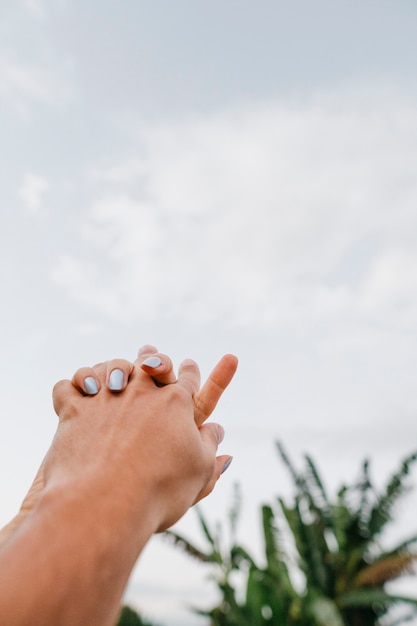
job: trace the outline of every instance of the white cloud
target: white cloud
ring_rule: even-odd
[[[45,3],[43,0],[23,0],[23,5],[29,13],[37,18],[45,18],[47,14],[47,11]]]
[[[144,160],[136,156],[134,156],[120,163],[112,163],[109,165],[102,165],[92,168],[90,175],[91,180],[99,183],[104,182],[120,184],[127,184],[131,182],[140,179],[148,173],[145,167]]]
[[[54,59],[44,60],[38,62],[18,60],[15,56],[0,50],[0,98],[26,119],[30,119],[33,104],[41,104],[59,110],[64,109],[70,105],[74,100],[76,92],[72,78],[72,64],[68,59],[58,62]]]
[[[78,281],[67,281],[61,267],[56,273],[74,296],[117,317],[174,314],[205,320],[228,319],[237,323],[272,324],[300,324],[347,316],[378,316],[391,323],[399,319],[415,326],[417,307],[415,268],[417,177],[414,170],[417,155],[415,99],[389,89],[352,88],[322,95],[305,104],[275,102],[149,128],[142,134],[147,156],[130,158],[94,172],[97,179],[112,182],[111,192],[101,191],[84,224],[83,235],[96,250],[98,260],[87,287],[85,275],[81,294]],[[378,246],[367,245],[373,238],[379,240]]]
[[[21,0],[22,5],[23,7],[29,15],[37,19],[45,19],[53,8],[62,9],[67,5],[68,0]]]
[[[19,196],[23,201],[27,209],[32,212],[38,212],[42,206],[43,198],[50,186],[49,182],[44,177],[31,173],[27,173],[20,189],[18,193]]]
[[[361,286],[360,303],[364,311],[372,316],[377,316],[382,312],[385,318],[390,321],[399,320],[402,328],[414,328],[417,320],[417,250],[411,248],[407,249],[388,249],[374,260]]]

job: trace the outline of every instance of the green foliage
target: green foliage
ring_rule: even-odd
[[[121,611],[117,625],[118,626],[157,626],[150,622],[142,620],[142,619],[134,610],[127,606],[124,606]]]
[[[302,472],[297,471],[281,444],[277,442],[277,450],[294,484],[295,493],[289,504],[279,497],[275,506],[265,505],[261,508],[264,549],[264,564],[259,564],[235,538],[240,509],[240,495],[237,489],[229,515],[230,538],[227,547],[223,546],[221,524],[212,530],[199,510],[198,514],[207,549],[201,550],[173,532],[168,532],[171,539],[188,553],[209,566],[220,595],[220,602],[210,610],[196,610],[200,614],[210,617],[212,626],[376,626],[380,625],[399,626],[417,614],[417,599],[390,594],[386,588],[387,583],[411,572],[416,558],[417,535],[407,538],[389,550],[383,549],[381,539],[387,525],[393,521],[394,507],[408,489],[407,481],[412,464],[417,460],[417,452],[408,456],[379,493],[372,481],[368,460],[363,463],[359,479],[352,484],[341,488],[334,499],[329,498],[316,466],[308,455]],[[389,610],[398,605],[409,607],[409,613],[394,620]],[[294,578],[305,582],[294,585]]]

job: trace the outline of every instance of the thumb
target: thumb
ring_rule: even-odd
[[[223,441],[225,433],[223,427],[219,424],[212,422],[206,423],[199,428],[200,435],[204,446],[209,450],[206,451],[216,453],[218,445]]]

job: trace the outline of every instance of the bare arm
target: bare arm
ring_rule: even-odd
[[[106,363],[91,369],[101,388],[95,396],[82,395],[76,385],[85,379],[76,375],[73,383],[64,380],[54,389],[54,402],[60,420],[56,436],[44,464],[43,491],[34,508],[0,550],[0,621],[12,626],[26,626],[35,616],[38,624],[104,626],[114,624],[124,589],[133,566],[150,536],[176,522],[194,502],[211,491],[228,457],[216,457],[217,446],[223,435],[222,428],[214,424],[203,424],[236,370],[236,358],[228,356],[219,363],[206,385],[199,391],[199,368],[192,362],[186,362],[180,369],[177,384],[159,388],[142,369],[140,359],[130,373],[130,382],[119,395],[107,389],[108,374]]]

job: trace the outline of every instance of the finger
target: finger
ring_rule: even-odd
[[[171,359],[165,355],[161,354],[155,346],[147,344],[139,348],[138,357],[135,363],[139,363],[141,368],[146,374],[152,378],[155,383],[159,386],[175,383],[177,379],[173,367]]]
[[[201,426],[213,412],[221,396],[231,381],[236,371],[238,364],[238,360],[236,356],[227,353],[219,362],[215,367],[202,387],[195,396],[194,400],[195,404],[195,420],[197,425]]]
[[[224,428],[219,424],[212,422],[205,424],[199,428],[200,435],[202,439],[203,443],[206,447],[213,447],[213,444],[215,444],[214,453],[215,454],[217,450],[218,445],[223,441],[225,434]]]
[[[138,352],[138,356],[140,357],[146,355],[151,355],[157,353],[158,353],[158,349],[154,346],[149,344],[146,344],[140,348]]]
[[[200,493],[207,493],[212,490],[216,479],[217,473],[216,453],[219,445],[222,441],[225,433],[223,427],[219,424],[211,422],[205,424],[198,429],[201,438],[202,448],[202,455],[206,461],[208,472],[208,479]]]
[[[129,377],[134,367],[132,363],[123,359],[114,359],[106,363],[106,383],[109,390],[113,392],[120,392],[124,390],[128,383]]]
[[[154,353],[150,356],[145,353],[141,355],[138,359],[141,369],[152,378],[157,385],[162,386],[174,383],[178,380],[174,371],[171,359],[166,355],[158,353]]]
[[[220,455],[215,460],[215,464],[213,473],[211,477],[204,486],[202,490],[200,491],[193,504],[197,503],[211,493],[220,477],[229,467],[233,459],[233,457],[229,455]]]
[[[70,380],[62,380],[57,382],[53,388],[52,396],[54,409],[60,420],[61,421],[70,417],[75,414],[77,404],[85,393],[76,388]]]
[[[98,393],[101,387],[100,376],[100,368],[103,368],[103,363],[94,367],[82,367],[77,370],[71,380],[72,385],[81,393],[84,395],[94,395]]]
[[[196,362],[190,359],[186,359],[180,364],[179,369],[178,376],[177,385],[186,388],[193,398],[199,389],[201,380],[199,367]]]

